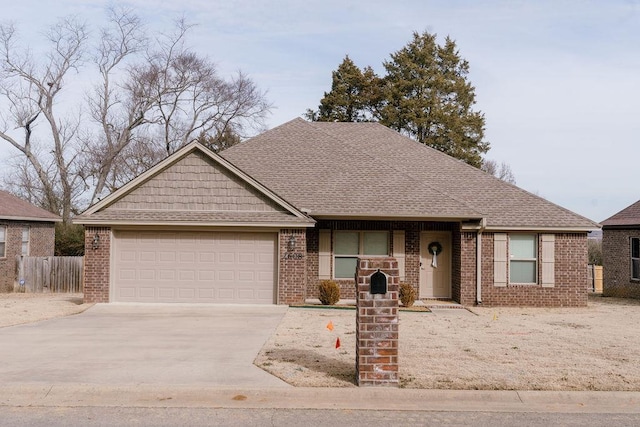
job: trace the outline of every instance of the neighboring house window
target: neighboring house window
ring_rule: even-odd
[[[362,255],[381,256],[388,256],[389,252],[389,233],[385,231],[336,231],[334,237],[334,278],[354,278],[357,264],[357,258]]]
[[[4,226],[0,226],[0,258],[5,258],[6,256],[6,227]]]
[[[22,241],[21,254],[24,255],[29,255],[30,232],[30,228],[29,226],[25,226],[22,231]]]
[[[640,238],[630,238],[631,246],[631,278],[640,280]]]
[[[533,284],[537,283],[537,235],[533,234],[511,234],[509,237],[509,254],[510,256],[509,277],[509,283],[528,284]]]

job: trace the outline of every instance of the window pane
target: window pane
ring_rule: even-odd
[[[364,232],[364,238],[363,251],[364,255],[388,255],[388,232]]]
[[[1,241],[0,242],[0,258],[4,258],[5,256],[5,243]]]
[[[335,245],[334,252],[339,255],[343,254],[348,255],[359,255],[359,233],[355,232],[335,232]]]
[[[4,226],[0,227],[0,242],[5,242],[5,233],[6,227],[2,227]]]
[[[640,279],[640,259],[632,259],[632,278],[635,279]]]
[[[357,257],[335,257],[335,278],[345,278],[354,279],[357,265]]]
[[[21,254],[24,255],[28,255],[28,242],[23,242],[22,245]]]
[[[536,253],[536,240],[535,235],[523,235],[515,234],[510,236],[509,250],[510,252],[511,258],[520,259],[533,259],[537,258]]]
[[[631,257],[634,258],[640,258],[640,239],[638,238],[631,238]]]
[[[22,231],[22,240],[23,242],[27,242],[29,239],[29,227],[24,227]]]
[[[510,266],[510,283],[536,283],[536,261],[511,261]]]

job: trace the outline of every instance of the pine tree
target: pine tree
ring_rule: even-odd
[[[426,32],[422,34],[414,33],[412,42],[391,56],[391,60],[383,63],[387,73],[384,78],[383,103],[380,112],[380,122],[385,125],[426,144],[477,167],[481,167],[482,161],[481,154],[488,152],[489,144],[483,141],[484,133],[484,117],[482,113],[472,110],[475,103],[475,89],[467,79],[469,68],[468,62],[460,57],[454,41],[447,37],[443,46],[439,46],[436,41],[436,36]]]
[[[454,41],[447,37],[443,46],[438,45],[435,34],[414,32],[412,41],[400,50],[392,54],[390,60],[383,63],[386,73],[384,77],[378,77],[370,66],[361,71],[347,55],[333,75],[331,91],[324,94],[317,111],[307,110],[306,118],[315,121],[377,121],[399,132],[477,167],[482,165],[482,154],[489,150],[489,142],[483,141],[485,120],[482,113],[473,109],[475,102],[475,89],[467,79],[469,72],[469,63],[461,58]]]
[[[372,114],[370,109],[373,87],[377,83],[378,78],[370,67],[365,68],[364,73],[347,55],[336,71],[332,71],[332,87],[330,92],[325,92],[317,111],[307,109],[306,116],[309,120],[316,121],[359,122],[372,120]]]

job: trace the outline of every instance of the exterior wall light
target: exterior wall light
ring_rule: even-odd
[[[294,250],[295,249],[296,239],[294,235],[291,235],[288,240],[287,244],[287,248],[290,252]]]
[[[100,247],[100,237],[98,233],[96,233],[93,238],[92,243],[92,249],[96,250],[97,249]]]

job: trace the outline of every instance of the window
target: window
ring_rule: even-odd
[[[386,256],[389,254],[389,233],[385,231],[336,231],[334,235],[334,278],[353,278],[356,270],[358,255]]]
[[[634,279],[640,280],[640,238],[631,238],[630,241],[631,246],[630,250],[631,254],[631,278]]]
[[[6,226],[0,226],[0,258],[2,258],[6,257]]]
[[[537,283],[537,235],[533,234],[513,234],[509,236],[509,253],[510,257],[509,278],[509,283],[529,284],[533,284]]]
[[[21,254],[24,255],[29,255],[29,248],[30,232],[30,228],[29,226],[25,226],[22,231],[22,239]]]

